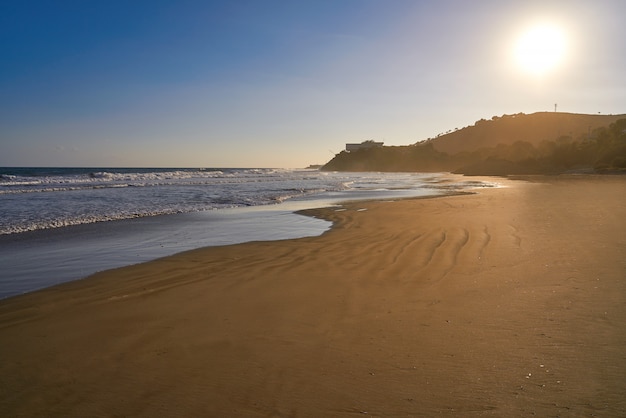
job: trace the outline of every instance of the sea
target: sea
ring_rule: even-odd
[[[486,187],[498,187],[497,183],[474,180],[446,173],[362,173],[328,172],[310,169],[215,168],[28,168],[0,167],[0,299],[83,278],[96,272],[146,261],[188,250],[209,246],[228,245],[251,241],[278,240],[320,235],[331,227],[330,222],[296,214],[297,210],[338,205],[343,201],[380,200],[435,196]]]

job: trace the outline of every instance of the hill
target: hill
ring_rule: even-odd
[[[435,149],[452,155],[461,152],[471,152],[483,147],[493,147],[499,144],[512,144],[518,141],[528,142],[536,146],[543,141],[552,141],[562,137],[577,138],[588,135],[599,127],[606,127],[620,119],[626,118],[626,115],[596,115],[548,112],[540,112],[526,115],[522,113],[510,115],[495,116],[490,120],[481,119],[471,126],[455,131],[432,140]]]
[[[494,117],[490,120],[481,119],[471,126],[412,145],[363,149],[351,152],[343,151],[322,167],[322,170],[351,171],[419,171],[423,172],[446,171],[474,175],[494,175],[556,173],[575,170],[602,172],[626,171],[626,115],[592,115],[542,112],[528,115],[519,114]]]

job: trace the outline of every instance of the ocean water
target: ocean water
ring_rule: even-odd
[[[448,174],[396,173],[338,173],[313,170],[265,169],[80,168],[0,168],[0,298],[6,297],[81,278],[98,271],[137,263],[191,249],[214,245],[226,245],[255,240],[276,240],[319,235],[331,227],[328,222],[294,214],[295,210],[332,205],[349,200],[392,199],[419,196],[430,196],[479,187],[493,187],[497,184],[469,180]]]
[[[275,204],[288,199],[325,191],[336,191],[344,188],[343,180],[305,171],[258,169],[118,169],[96,168],[69,168],[46,169],[19,168],[15,169],[0,169],[0,209],[3,215],[0,221],[0,234],[7,234],[85,224],[168,214],[196,212],[235,207]]]

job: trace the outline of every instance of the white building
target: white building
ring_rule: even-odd
[[[361,149],[365,149],[381,147],[384,145],[384,142],[376,142],[372,140],[367,140],[369,141],[364,141],[360,143],[347,143],[346,146],[346,151],[349,152],[356,151]]]

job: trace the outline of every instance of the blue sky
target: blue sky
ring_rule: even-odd
[[[17,1],[3,1],[0,10],[0,166],[154,166],[187,167],[297,167],[326,162],[347,143],[373,139],[391,145],[407,145],[494,115],[554,110],[554,102],[563,112],[617,114],[626,112],[626,27],[622,19],[626,12],[626,2],[620,0],[558,1],[369,0],[299,1]],[[539,76],[523,72],[512,57],[513,44],[521,32],[538,20],[558,26],[565,35],[567,46],[564,58],[553,71]]]

